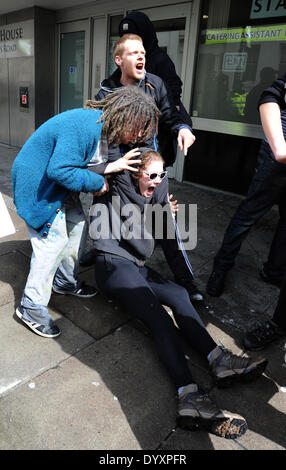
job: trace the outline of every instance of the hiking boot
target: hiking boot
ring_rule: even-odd
[[[227,439],[236,439],[245,433],[247,429],[247,425],[246,421],[242,416],[219,409],[206,393],[200,389],[194,384],[190,384],[184,388],[178,399],[177,420],[178,425],[183,429],[186,429],[192,431],[203,429],[220,437],[223,437]]]
[[[38,323],[29,321],[23,317],[23,313],[22,308],[20,305],[16,310],[16,314],[19,319],[23,322],[33,331],[37,334],[43,337],[50,338],[54,338],[60,335],[61,333],[60,329],[54,323],[51,325],[42,325]]]
[[[264,348],[269,344],[275,341],[280,339],[286,335],[275,323],[270,320],[261,324],[252,330],[246,333],[243,339],[244,346],[248,350],[258,351]]]
[[[79,261],[79,265],[82,266],[86,267],[91,266],[94,264],[95,264],[96,259],[95,252],[96,254],[96,250],[93,249],[83,255],[80,259]]]
[[[248,357],[237,356],[227,349],[222,346],[217,346],[213,352],[210,361],[210,366],[211,372],[215,380],[216,385],[221,388],[225,388],[232,385],[236,382],[249,382],[259,377],[264,371],[268,362],[265,358],[259,357],[255,359]]]
[[[220,296],[223,293],[224,289],[224,285],[226,274],[225,272],[221,271],[217,271],[213,270],[211,274],[207,283],[206,290],[209,295],[216,297]]]
[[[274,278],[270,276],[265,272],[264,267],[259,273],[260,276],[263,281],[267,283],[271,284],[279,288],[280,288],[282,283],[282,279],[280,279]]]
[[[82,283],[80,287],[73,291],[66,290],[62,289],[59,287],[54,285],[52,288],[53,292],[57,293],[58,294],[71,295],[83,298],[89,298],[93,297],[98,293],[96,289],[94,287],[87,285],[83,282]]]

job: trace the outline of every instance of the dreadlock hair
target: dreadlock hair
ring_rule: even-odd
[[[137,166],[138,172],[134,173],[132,173],[132,176],[136,179],[140,179],[143,175],[143,170],[145,170],[151,162],[156,161],[160,161],[164,164],[165,163],[163,158],[161,154],[153,149],[144,147],[138,149],[141,153],[140,157],[135,157],[141,159],[141,164],[140,162]]]
[[[137,86],[128,85],[123,87],[116,91],[109,94],[100,101],[90,100],[86,101],[85,109],[102,109],[102,116],[98,122],[103,121],[103,125],[102,132],[106,137],[108,144],[114,143],[120,145],[123,135],[129,135],[134,138],[136,142],[145,142],[148,138],[157,133],[158,121],[160,113],[153,99],[147,95]],[[140,137],[137,135],[141,133]]]

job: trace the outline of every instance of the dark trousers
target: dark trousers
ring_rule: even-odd
[[[118,301],[121,307],[135,318],[143,322],[150,330],[156,346],[159,357],[165,365],[174,384],[177,388],[194,382],[188,367],[178,330],[170,316],[162,306],[167,305],[172,309],[175,320],[182,334],[189,340],[189,344],[195,348],[206,357],[216,346],[190,301],[187,291],[182,287],[164,278],[148,267],[138,267],[134,263],[124,259],[111,257],[109,254],[97,256],[95,266],[95,275],[98,288],[107,296]]]
[[[285,273],[283,280],[280,291],[280,293],[277,305],[272,319],[285,333],[286,335],[286,275]]]
[[[227,227],[221,247],[214,259],[214,270],[227,272],[234,266],[234,262],[242,243],[248,234],[252,226],[268,211],[277,203],[279,206],[279,212],[280,218],[276,228],[270,249],[267,262],[264,263],[264,270],[270,276],[280,281],[286,271],[286,165],[276,161],[270,156],[270,149],[267,143],[263,141],[260,150],[258,158],[258,164],[247,194],[246,198],[242,201]]]

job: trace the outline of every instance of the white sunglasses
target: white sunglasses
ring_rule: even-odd
[[[146,174],[147,174],[150,180],[153,180],[157,178],[158,177],[162,180],[167,175],[167,171],[163,171],[162,173],[150,173],[144,170],[141,171]]]

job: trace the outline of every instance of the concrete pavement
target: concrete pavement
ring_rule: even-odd
[[[0,146],[0,188],[16,228],[16,234],[0,240],[0,446],[1,450],[154,450],[162,451],[214,450],[286,450],[286,388],[285,341],[281,341],[262,352],[270,360],[266,372],[257,382],[223,390],[213,387],[205,360],[185,344],[190,367],[196,380],[208,390],[222,408],[242,414],[247,420],[249,428],[245,435],[234,441],[223,439],[204,432],[187,432],[176,427],[175,418],[176,401],[175,392],[157,356],[148,333],[115,304],[100,296],[87,300],[53,294],[50,303],[51,314],[63,332],[54,340],[36,336],[18,320],[14,313],[22,292],[28,272],[31,250],[24,223],[17,215],[13,203],[9,171],[18,149]],[[205,301],[197,304],[198,311],[216,341],[238,353],[242,351],[241,340],[243,331],[256,321],[271,318],[280,290],[261,281],[258,272],[266,256],[278,215],[275,207],[253,229],[242,247],[235,267],[228,277],[226,291],[220,298],[205,297]],[[170,188],[180,203],[198,204],[198,246],[188,253],[199,285],[203,293],[211,269],[213,257],[220,244],[225,227],[239,202],[239,196],[222,193],[190,184],[181,184],[172,180]],[[152,265],[165,274],[170,272],[159,249],[152,260]],[[94,285],[93,268],[82,269],[81,276]],[[83,199],[87,208],[89,203],[88,197]]]

